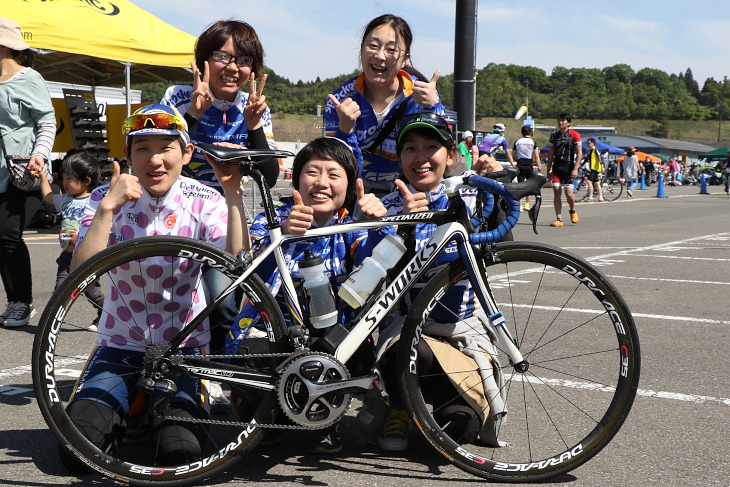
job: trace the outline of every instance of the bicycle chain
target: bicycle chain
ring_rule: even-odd
[[[225,426],[257,427],[267,429],[296,430],[316,430],[322,428],[308,427],[304,425],[288,425],[276,424],[254,423],[235,421],[230,421],[207,419],[186,418],[173,416],[164,416],[163,419],[177,421]],[[220,354],[209,354],[204,357],[211,359],[237,358],[241,359],[256,358],[284,358],[289,357],[293,354],[291,352],[287,353],[253,354],[240,355]]]
[[[271,429],[296,430],[315,430],[319,428],[310,428],[303,425],[287,425],[243,422],[237,421],[230,421],[207,419],[185,418],[173,416],[164,416],[163,419],[168,420],[217,425],[224,426],[228,426],[257,427]],[[205,356],[205,358],[212,359],[237,358],[241,359],[258,358],[285,358],[290,357],[292,353],[287,353],[251,354],[242,355],[238,354],[210,354]]]
[[[168,420],[208,424],[227,426],[244,426],[248,427],[252,426],[267,429],[305,430],[311,430],[322,429],[320,428],[312,428],[301,425],[285,425],[275,424],[253,423],[219,420],[188,418],[173,416],[164,416],[162,419]]]

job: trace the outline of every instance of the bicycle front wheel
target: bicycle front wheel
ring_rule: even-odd
[[[627,417],[637,390],[640,365],[639,341],[631,313],[619,293],[598,270],[585,260],[560,249],[539,243],[511,242],[496,245],[496,261],[488,266],[491,291],[522,354],[529,364],[527,371],[517,370],[505,354],[496,349],[497,359],[490,358],[497,385],[501,366],[503,384],[496,402],[483,387],[486,368],[480,369],[475,360],[467,360],[471,367],[456,369],[445,362],[421,374],[413,353],[423,334],[428,337],[431,318],[437,316],[439,322],[455,322],[455,330],[462,330],[461,342],[474,350],[481,339],[489,339],[482,321],[476,318],[461,320],[441,300],[458,281],[469,278],[460,260],[437,274],[420,293],[407,318],[403,329],[399,362],[401,392],[412,416],[428,442],[460,468],[487,479],[511,482],[538,481],[568,472],[592,458],[613,438]],[[464,432],[453,426],[459,418],[450,418],[443,408],[464,401],[478,414],[482,428],[478,438],[468,443],[453,437]],[[451,386],[429,391],[429,386],[439,379],[438,374],[446,377]],[[488,444],[491,432],[502,445]],[[504,399],[505,409],[496,412],[499,399]],[[443,361],[432,344],[437,360]],[[487,397],[480,401],[473,393]],[[487,421],[498,413],[496,422]]]
[[[604,179],[603,184],[603,194],[604,198],[608,201],[614,201],[618,199],[621,195],[623,191],[624,184],[622,183],[621,178],[615,177],[609,177]]]
[[[148,341],[155,328],[170,326],[167,330],[155,330],[170,341],[177,333],[173,326],[191,322],[194,307],[185,308],[183,296],[190,296],[190,289],[201,289],[202,271],[207,269],[224,274],[227,279],[235,278],[233,256],[205,242],[174,236],[158,236],[131,240],[105,249],[75,270],[53,294],[40,319],[33,347],[33,377],[35,392],[42,415],[57,438],[65,465],[74,470],[80,469],[80,462],[108,476],[136,485],[182,485],[200,481],[238,460],[261,440],[264,430],[251,424],[273,423],[277,403],[274,391],[237,389],[236,411],[230,406],[231,390],[223,380],[217,384],[180,375],[181,380],[194,381],[203,406],[191,416],[179,417],[170,413],[170,404],[159,403],[160,392],[148,393],[142,388],[134,388],[143,368],[163,352],[159,341]],[[251,359],[235,358],[265,374],[273,374],[277,361],[270,355],[285,352],[289,342],[281,336],[283,319],[278,306],[260,278],[252,274],[240,287],[240,294],[255,308],[249,317],[250,330],[238,352],[251,354]],[[131,337],[146,342],[147,353],[142,361],[110,363],[116,356],[104,355],[105,367],[114,371],[114,386],[108,390],[98,387],[80,375],[86,370],[87,358],[100,346],[118,344]],[[112,411],[110,421],[97,428],[107,432],[103,445],[88,436],[88,430],[74,422],[71,417],[85,412],[76,405],[91,408],[101,400]],[[162,439],[154,429],[164,426],[167,431],[181,432],[179,437],[168,434],[165,440],[169,443],[189,441],[191,431],[200,449],[185,449],[172,463],[158,459]],[[102,320],[95,330],[88,327],[101,311],[82,291],[96,281],[104,292]],[[80,383],[85,388],[102,389],[93,400],[74,403],[74,412],[70,414],[67,408],[74,394],[80,395]],[[200,338],[200,352],[207,348],[200,326],[189,336],[194,340]],[[228,331],[213,324],[211,334],[224,334]],[[173,354],[179,362],[201,355],[177,355]],[[190,279],[181,279],[175,272],[185,268]],[[113,336],[107,327],[111,321],[117,322]],[[225,358],[209,358],[211,365]],[[117,402],[122,393],[127,404]],[[200,296],[192,293],[196,303]]]

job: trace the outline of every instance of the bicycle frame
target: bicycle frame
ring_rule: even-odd
[[[389,285],[370,298],[354,319],[348,333],[337,343],[333,356],[343,363],[350,359],[361,344],[431,266],[439,255],[452,241],[456,242],[477,299],[494,327],[501,346],[514,364],[526,364],[513,339],[504,325],[504,318],[487,289],[486,269],[475,253],[475,246],[469,242],[468,218],[464,207],[437,211],[428,211],[390,216],[308,230],[305,235],[283,234],[273,211],[273,205],[264,204],[265,211],[273,213],[268,220],[275,223],[269,225],[271,243],[246,266],[244,270],[225,291],[208,305],[172,343],[172,350],[208,316],[213,308],[245,281],[268,256],[274,255],[282,282],[281,286],[290,314],[292,326],[303,325],[302,310],[281,246],[297,241],[366,229],[370,230],[395,225],[415,226],[422,223],[435,224],[439,227],[432,236],[392,280]],[[177,364],[195,377],[243,383],[265,389],[273,389],[273,383],[257,373],[251,374],[234,365],[214,364],[201,360],[189,359],[193,367]],[[223,379],[216,371],[227,370],[230,374]],[[269,193],[265,191],[264,200],[270,199]]]

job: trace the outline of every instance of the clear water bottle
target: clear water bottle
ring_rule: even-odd
[[[400,259],[406,250],[403,237],[399,235],[388,235],[374,248],[372,256],[365,259],[360,267],[354,271],[340,287],[338,295],[355,310],[364,304],[380,280],[386,276],[387,270],[393,267]]]
[[[315,328],[324,328],[334,325],[337,321],[338,314],[336,309],[334,296],[329,279],[325,274],[325,267],[322,257],[314,255],[311,250],[306,250],[304,259],[299,264],[299,269],[304,279],[303,286],[308,299],[309,322]]]

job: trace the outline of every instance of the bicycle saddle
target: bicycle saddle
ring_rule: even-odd
[[[273,149],[245,149],[225,147],[207,143],[198,142],[194,145],[206,154],[219,161],[231,164],[240,164],[244,175],[250,176],[252,170],[256,170],[260,172],[270,188],[275,185],[278,179],[279,173],[279,164],[277,158],[290,157],[295,156],[292,152],[283,150]]]

